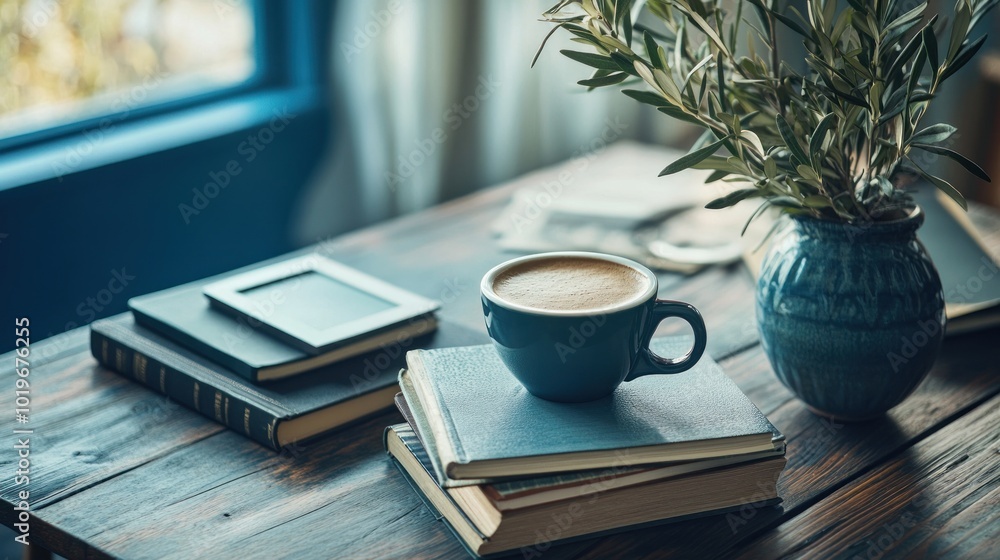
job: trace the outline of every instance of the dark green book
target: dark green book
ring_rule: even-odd
[[[448,489],[436,484],[430,459],[420,440],[407,423],[386,427],[383,440],[386,450],[406,480],[437,519],[445,523],[469,553],[477,557],[501,556],[516,551],[524,558],[538,557],[552,545],[634,529],[706,516],[733,513],[752,501],[755,508],[780,504],[776,489],[776,481],[785,463],[784,457],[774,457],[636,485],[616,485],[617,469],[608,469],[601,479],[600,488],[592,493],[575,492],[571,497],[547,503],[499,511],[468,499],[470,488]],[[551,480],[538,479],[532,482],[551,485]]]
[[[101,364],[154,390],[276,451],[287,444],[307,439],[391,406],[397,388],[396,377],[407,349],[425,347],[442,347],[483,341],[486,336],[458,325],[443,322],[435,332],[317,369],[263,386],[253,385],[240,375],[136,323],[129,312],[91,324],[91,351]]]
[[[276,259],[162,291],[130,299],[128,303],[138,323],[163,335],[202,355],[253,382],[271,382],[343,360],[401,340],[406,340],[432,331],[438,325],[431,309],[404,321],[368,332],[358,332],[344,343],[324,349],[322,353],[314,354],[297,347],[276,333],[273,328],[265,329],[262,322],[215,309],[204,292],[207,285],[237,279],[243,275],[286,264],[294,264],[296,257]],[[309,283],[302,282],[295,298],[288,293],[282,295],[283,306],[298,301],[300,305],[319,295],[310,293]],[[319,315],[336,318],[335,303],[325,301],[311,304],[325,310]],[[348,291],[343,297],[354,297]],[[312,261],[323,257],[313,256]],[[308,256],[297,260],[309,260]]]
[[[429,450],[440,470],[439,483],[446,485],[448,479],[498,479],[530,475],[605,468],[620,463],[623,453],[632,465],[698,460],[782,449],[784,437],[707,355],[689,371],[673,375],[650,375],[621,385],[611,396],[593,402],[570,404],[550,402],[530,395],[507,370],[491,345],[409,351],[404,391],[422,436],[434,449]],[[652,349],[660,355],[680,355],[691,346],[687,337],[653,338]],[[413,386],[412,399],[407,386]]]

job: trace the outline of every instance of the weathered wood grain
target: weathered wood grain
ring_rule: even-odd
[[[947,555],[975,558],[996,557],[995,545],[1000,541],[1000,429],[1000,398],[993,399],[921,441],[895,455],[890,461],[860,477],[802,513],[765,534],[741,551],[740,558],[897,558],[912,557],[935,558]]]
[[[95,361],[77,347],[78,352],[33,369],[29,377],[32,386],[29,423],[17,427],[33,429],[34,433],[24,436],[29,438],[33,470],[30,474],[31,506],[39,507],[197,440],[207,437],[224,429],[185,410],[164,398],[96,365]],[[0,481],[0,498],[9,503],[21,488],[15,485],[13,477],[3,477]],[[0,454],[0,470],[13,473],[17,459],[14,453]],[[0,410],[14,411],[14,391],[0,391]],[[8,384],[13,390],[13,378],[9,375],[0,378],[0,383]],[[5,521],[12,511],[4,507],[1,514]]]
[[[347,543],[400,514],[396,511],[403,505],[405,513],[423,506],[389,462],[381,446],[381,432],[387,424],[400,421],[394,413],[386,413],[357,425],[337,438],[325,438],[280,456],[229,431],[196,443],[96,487],[46,508],[43,518],[55,527],[70,529],[94,547],[127,557],[253,556],[255,550],[274,549],[273,557],[291,557],[295,546],[308,546],[309,539],[291,538],[288,525],[305,516],[320,514],[329,524],[313,528],[309,533],[326,534]],[[129,513],[101,519],[90,513],[106,504],[116,504]],[[458,546],[443,532],[435,544],[439,547]],[[241,554],[243,541],[254,543]]]
[[[45,508],[39,517],[45,521],[45,536],[56,535],[85,542],[88,553],[132,557],[253,556],[259,550],[269,550],[269,557],[309,557],[327,551],[338,557],[465,557],[465,553],[443,524],[435,520],[389,460],[381,445],[383,427],[402,420],[392,412],[375,417],[344,432],[279,456],[228,430],[193,444]],[[68,546],[63,550],[79,550],[81,542]]]

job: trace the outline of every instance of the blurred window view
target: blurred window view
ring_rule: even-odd
[[[122,118],[138,107],[197,94],[246,82],[256,71],[252,0],[0,0],[0,139],[79,120],[113,114]]]

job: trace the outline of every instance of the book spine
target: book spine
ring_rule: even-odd
[[[276,451],[280,450],[277,435],[277,428],[281,418],[220,388],[199,381],[182,371],[166,365],[154,358],[138,351],[115,339],[91,329],[91,352],[100,364],[165,396]]]

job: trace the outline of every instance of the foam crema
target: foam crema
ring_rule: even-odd
[[[515,265],[499,273],[493,280],[492,289],[497,296],[509,302],[540,310],[563,311],[597,311],[618,306],[636,301],[648,291],[651,281],[642,271],[616,262],[586,257],[555,256],[548,258],[527,261]]]

